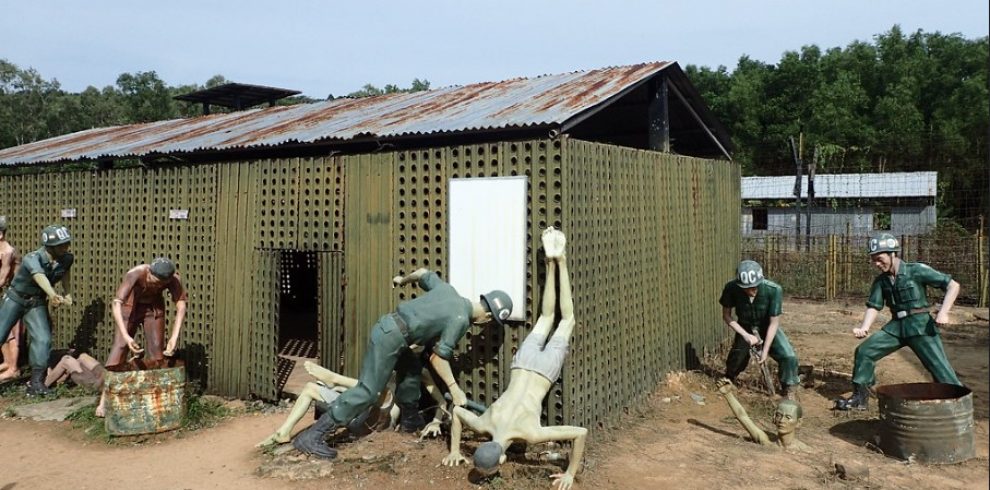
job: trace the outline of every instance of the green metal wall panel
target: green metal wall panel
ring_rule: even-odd
[[[342,253],[336,252],[325,252],[319,254],[319,270],[320,298],[319,305],[320,331],[320,357],[322,365],[336,372],[344,372],[344,353],[355,349],[348,349],[343,329],[344,290],[341,282],[344,272],[344,262]]]
[[[391,279],[396,273],[392,265],[394,250],[392,232],[392,224],[394,153],[350,156],[343,157],[343,171],[347,184],[344,200],[344,250],[354,252],[344,254],[344,304],[343,327],[346,346],[344,353],[344,372],[351,376],[356,376],[368,341],[368,333],[380,316],[392,310],[395,306],[392,298]]]
[[[592,427],[610,420],[649,392],[665,372],[686,368],[725,336],[717,303],[718,290],[733,271],[738,243],[738,197],[738,166],[729,162],[704,160],[566,139],[564,166],[566,203],[564,229],[571,236],[568,246],[578,325],[564,381],[567,422]]]
[[[279,273],[280,252],[276,250],[256,250],[253,254],[253,290],[251,306],[247,309],[251,311],[250,330],[251,344],[248,369],[250,392],[262,398],[272,400],[277,398],[276,385],[276,362],[278,343],[279,305],[278,296],[280,288]]]

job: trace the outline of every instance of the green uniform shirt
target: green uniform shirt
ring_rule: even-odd
[[[888,333],[898,337],[906,337],[929,334],[927,325],[931,319],[930,315],[916,314],[897,319],[897,312],[930,307],[926,295],[926,285],[945,290],[951,281],[951,276],[937,271],[925,264],[902,261],[892,282],[890,274],[880,274],[874,279],[866,306],[881,311],[885,306],[889,306],[893,319],[882,328]]]
[[[21,297],[46,297],[47,295],[34,280],[33,275],[40,273],[44,274],[53,286],[60,281],[69,270],[74,260],[74,255],[67,253],[57,261],[50,261],[44,247],[42,247],[24,256],[11,282],[11,286]]]
[[[419,286],[427,293],[414,299],[401,303],[397,308],[397,312],[408,325],[410,332],[410,341],[418,345],[423,345],[439,337],[434,347],[434,353],[444,359],[450,359],[456,346],[470,325],[472,305],[468,300],[460,296],[454,288],[444,281],[434,272],[430,272],[419,279]]]
[[[742,288],[738,286],[736,280],[731,280],[724,287],[719,302],[723,307],[734,308],[738,323],[746,329],[751,331],[754,327],[759,328],[761,336],[765,336],[771,317],[782,315],[782,287],[771,280],[764,280],[757,288],[757,294],[751,303],[750,298]]]

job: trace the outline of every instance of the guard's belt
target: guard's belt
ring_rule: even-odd
[[[14,287],[9,287],[6,292],[6,295],[13,301],[26,308],[32,308],[38,306],[45,305],[47,301],[47,296],[26,296],[18,293]]]
[[[409,327],[405,320],[396,312],[389,314],[398,327],[408,346],[413,344]]]
[[[902,319],[912,315],[924,313],[930,313],[928,308],[912,308],[914,309],[904,310],[898,311],[894,314],[897,319]]]

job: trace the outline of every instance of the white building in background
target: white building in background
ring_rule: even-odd
[[[888,173],[816,175],[814,181],[815,201],[810,210],[810,235],[844,234],[848,231],[855,235],[866,235],[881,231],[888,231],[896,235],[920,235],[932,230],[936,226],[937,172],[896,172]],[[742,207],[742,236],[757,236],[773,234],[794,234],[797,221],[794,192],[796,177],[791,175],[770,177],[743,177],[741,185]],[[800,229],[801,236],[807,232],[809,210],[806,206],[808,194],[808,177],[804,176],[802,180]]]

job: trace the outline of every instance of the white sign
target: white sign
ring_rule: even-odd
[[[508,320],[524,321],[526,301],[527,225],[527,177],[514,177],[451,179],[449,185],[449,283],[463,296],[476,302],[482,294],[498,289],[506,292],[513,301],[513,310]]]
[[[184,220],[188,219],[189,209],[171,209],[169,212],[169,219],[179,219]]]
[[[61,218],[74,218],[78,215],[75,208],[64,208],[66,209],[61,209],[61,210],[60,214]]]

